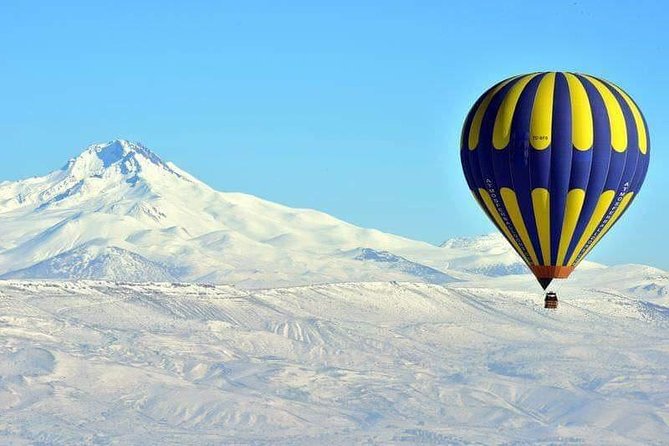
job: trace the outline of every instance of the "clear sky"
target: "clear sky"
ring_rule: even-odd
[[[0,123],[3,158],[0,164],[0,179],[16,179],[50,172],[91,143],[119,137],[139,141],[219,190],[245,192],[295,207],[317,208],[353,223],[437,243],[449,237],[493,232],[493,227],[470,197],[458,160],[459,131],[471,103],[492,83],[514,74],[539,70],[582,71],[609,79],[625,88],[639,103],[650,125],[652,152],[650,171],[640,195],[624,218],[589,257],[607,263],[636,262],[669,268],[669,160],[668,147],[669,65],[669,8],[661,1],[506,1],[502,2],[398,1],[124,1],[4,1],[0,2]]]

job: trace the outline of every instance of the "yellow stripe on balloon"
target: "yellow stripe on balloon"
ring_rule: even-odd
[[[552,133],[553,102],[555,81],[556,73],[552,72],[546,74],[540,81],[535,97],[531,113],[530,128],[530,144],[536,149],[541,150],[545,149],[550,145]]]
[[[509,90],[503,100],[497,112],[493,132],[493,146],[497,149],[503,149],[509,144],[511,126],[515,110],[520,96],[527,84],[537,74],[529,74],[519,79]]]
[[[577,77],[570,73],[564,73],[567,80],[571,102],[572,128],[572,142],[575,149],[583,151],[588,150],[592,147],[594,138],[592,113],[589,99],[586,91],[582,83]]]
[[[530,239],[517,199],[515,192],[512,189],[504,187],[500,189],[500,193],[505,206],[510,216],[512,222],[519,234],[523,243],[525,246],[531,258],[532,264],[536,265],[539,264],[535,251]]]
[[[627,147],[627,128],[623,113],[620,104],[608,87],[599,80],[588,75],[583,75],[593,84],[600,94],[604,102],[607,112],[611,133],[611,144],[613,149],[618,152],[624,152]]]
[[[616,90],[624,99],[628,105],[632,113],[635,123],[637,129],[638,143],[640,151],[643,155],[647,153],[647,136],[646,127],[640,111],[637,106],[628,94],[614,84],[608,82],[606,83]]]
[[[634,195],[634,192],[627,192],[624,196],[620,202],[617,209],[607,223],[581,257],[581,260],[587,256],[588,254],[600,240],[611,228],[620,217],[625,210],[629,204]]]
[[[564,266],[564,260],[580,215],[584,201],[585,195],[585,191],[582,189],[573,189],[568,192],[565,208],[565,214],[563,222],[558,250],[558,255],[556,263],[557,266]]]
[[[527,259],[519,245],[502,219],[502,218],[495,206],[487,190],[480,188],[478,190],[481,197],[485,205],[489,212],[493,217],[498,226],[503,232],[505,236],[512,244],[514,248],[525,262],[529,265],[530,263],[528,257]]]
[[[568,261],[566,266],[573,266],[580,252],[591,237],[603,219],[612,202],[616,192],[612,190],[607,190],[601,194],[597,203],[594,211],[581,237]]]
[[[469,150],[475,150],[478,144],[482,122],[485,113],[493,97],[505,86],[510,82],[518,78],[519,77],[514,77],[502,82],[490,91],[488,93],[478,107],[473,118],[469,129],[468,140],[468,146]]]
[[[532,191],[532,198],[533,208],[543,260],[545,266],[551,266],[551,261],[550,225],[550,194],[548,190],[544,188],[537,188]]]

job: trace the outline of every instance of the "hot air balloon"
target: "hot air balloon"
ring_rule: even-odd
[[[598,242],[622,216],[636,197],[644,180],[649,165],[650,143],[647,125],[639,107],[627,93],[613,83],[586,74],[563,72],[542,72],[520,75],[501,81],[488,90],[475,102],[464,123],[461,140],[461,162],[468,185],[477,202],[522,258],[545,290],[554,278],[567,278]]]

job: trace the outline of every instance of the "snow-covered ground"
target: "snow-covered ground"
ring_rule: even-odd
[[[0,329],[0,444],[271,444],[632,444],[669,444],[669,272],[642,265],[606,266],[583,262],[569,281],[552,284],[562,297],[558,311],[543,310],[541,290],[509,244],[499,234],[448,240],[440,247],[353,225],[314,210],[291,208],[248,195],[216,191],[138,143],[119,140],[90,146],[62,168],[44,176],[0,184],[0,279]],[[229,283],[235,285],[180,284],[176,281]],[[73,281],[104,278],[111,281]]]
[[[559,310],[543,310],[539,288],[525,275],[437,285],[421,283],[351,283],[253,290],[221,286],[173,284],[127,284],[108,282],[0,282],[0,444],[292,444],[623,444],[666,445],[669,438],[669,314],[666,273],[645,266],[583,272],[562,289]]]

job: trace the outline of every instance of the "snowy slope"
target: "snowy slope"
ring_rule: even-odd
[[[163,282],[173,282],[178,271],[170,271],[168,267],[149,260],[137,254],[112,246],[96,246],[92,243],[70,250],[38,263],[28,268],[10,272],[0,276],[0,279],[23,278],[68,279],[101,279],[136,282],[150,281]]]
[[[419,257],[406,259],[421,266],[421,256],[430,261],[442,258],[443,253],[438,247],[373,230],[360,228],[313,210],[293,209],[244,194],[218,192],[170,163],[166,163],[143,145],[122,140],[92,145],[62,168],[45,176],[0,184],[0,273],[8,277],[68,277],[99,277],[98,273],[115,268],[98,268],[94,274],[76,272],[76,268],[61,267],[83,251],[93,262],[122,264],[135,254],[133,279],[155,280],[157,264],[180,280],[233,283],[250,286],[360,280],[425,280],[426,276],[414,275],[412,268],[388,268],[378,262],[348,257],[341,253],[366,248],[408,257],[405,253]],[[88,247],[92,245],[111,248],[98,260]],[[447,273],[440,266],[429,265],[415,269],[421,273],[428,267],[440,269],[434,277]],[[148,266],[143,279],[139,269],[142,263]],[[114,254],[123,257],[114,261]],[[112,273],[105,278],[116,279]]]
[[[244,291],[232,287],[176,284],[116,284],[108,282],[0,282],[0,444],[171,444],[340,445],[363,444],[528,444],[661,445],[669,438],[669,307],[626,291],[637,282],[622,280],[605,289],[573,286],[564,290],[558,311],[543,310],[539,293],[525,291],[524,276],[506,276],[478,282],[457,282],[443,286],[405,283],[358,283]]]
[[[90,146],[60,169],[49,174],[20,181],[0,183],[0,276],[29,278],[98,278],[117,279],[117,266],[132,263],[132,274],[126,279],[139,281],[173,277],[179,280],[236,284],[247,287],[287,285],[345,281],[402,280],[441,283],[453,279],[467,278],[469,274],[495,275],[528,273],[519,257],[502,237],[497,235],[451,240],[440,247],[352,225],[318,211],[288,208],[247,194],[218,192],[172,164],[164,161],[144,146],[123,139]],[[360,256],[361,251],[386,253],[386,261],[379,261],[379,256]],[[89,266],[79,268],[73,264],[78,257],[86,258]],[[91,268],[91,264],[109,266]],[[389,257],[403,260],[389,262]]]
[[[492,276],[499,276],[511,274],[526,274],[528,270],[524,263],[501,234],[490,234],[485,236],[456,238],[445,241],[441,246],[447,253],[447,257],[452,259],[448,265],[453,269]]]
[[[529,270],[522,260],[503,236],[499,233],[491,234],[473,237],[463,237],[447,240],[441,246],[445,261],[442,267],[448,269],[473,273],[492,277],[521,274],[528,274]],[[579,270],[597,269],[603,266],[593,262],[585,261],[579,266]]]
[[[380,251],[369,248],[361,248],[352,251],[349,255],[354,255],[353,259],[364,262],[375,262],[382,268],[389,270],[398,271],[408,274],[417,278],[422,278],[425,282],[430,283],[441,284],[459,280],[436,269],[409,260],[403,257],[395,255],[387,251]]]

